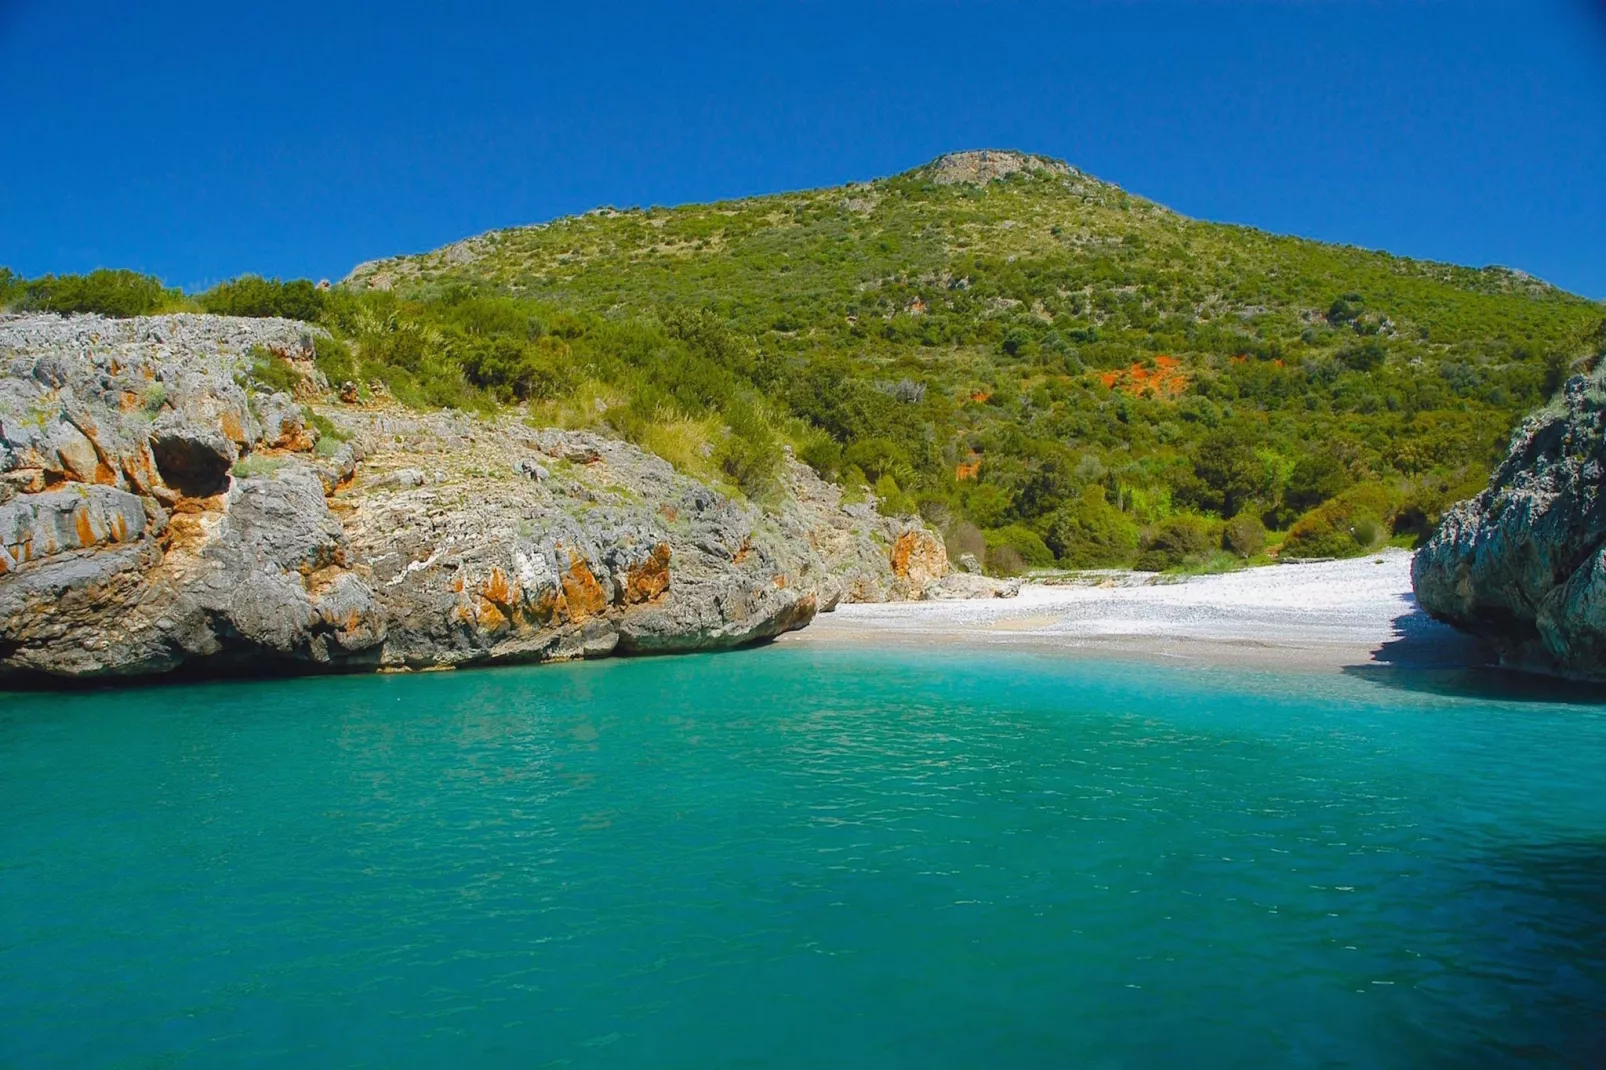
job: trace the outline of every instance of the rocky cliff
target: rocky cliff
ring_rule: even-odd
[[[1432,615],[1490,641],[1510,666],[1588,679],[1606,679],[1606,501],[1601,492],[1606,469],[1606,384],[1598,374],[1573,378],[1553,405],[1528,418],[1514,435],[1508,456],[1482,494],[1453,508],[1413,564],[1413,582],[1419,603]]]
[[[721,493],[628,444],[587,433],[532,429],[512,414],[492,418],[336,401],[313,368],[310,327],[290,321],[181,315],[130,320],[0,316],[0,676],[86,677],[279,666],[306,671],[405,669],[731,647],[800,627],[838,602],[993,594],[992,582],[950,573],[942,543],[917,522],[889,520],[865,506],[842,506],[838,489],[789,460],[775,500],[761,506]],[[294,391],[273,391],[252,376],[264,351],[293,372]]]

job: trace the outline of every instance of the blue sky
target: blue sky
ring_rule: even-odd
[[[1054,155],[1190,215],[1467,264],[1506,263],[1592,297],[1606,298],[1606,6],[1596,0],[1174,2],[537,4],[365,2],[218,4],[0,0],[0,262],[28,274],[128,265],[192,289],[241,272],[337,278],[362,259],[438,246],[468,234],[606,205],[669,204],[840,183],[894,173],[958,147],[1013,147]]]

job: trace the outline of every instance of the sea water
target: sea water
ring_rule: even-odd
[[[845,651],[780,646],[732,654],[423,675],[198,684],[0,698],[0,1066],[274,1066],[1035,1067],[1592,1065],[1606,1054],[1606,711],[1575,691],[1534,696],[1457,677],[1258,674],[1017,655]]]

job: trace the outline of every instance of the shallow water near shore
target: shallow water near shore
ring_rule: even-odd
[[[1288,676],[1043,657],[774,647],[734,654],[455,673],[0,696],[0,1065],[769,1066],[1367,1066],[1591,1064],[1606,1056],[1606,708],[1577,701],[1518,702],[1456,675]]]

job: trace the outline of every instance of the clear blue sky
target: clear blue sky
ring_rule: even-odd
[[[72,0],[0,0],[0,262],[28,274],[128,265],[191,289],[241,272],[337,278],[362,259],[435,247],[468,234],[606,205],[672,204],[860,180],[898,172],[953,148],[1011,147],[1055,155],[1189,215],[1475,265],[1506,263],[1595,298],[1606,297],[1606,9],[1599,0],[1231,2],[874,3],[367,3],[89,3]]]

